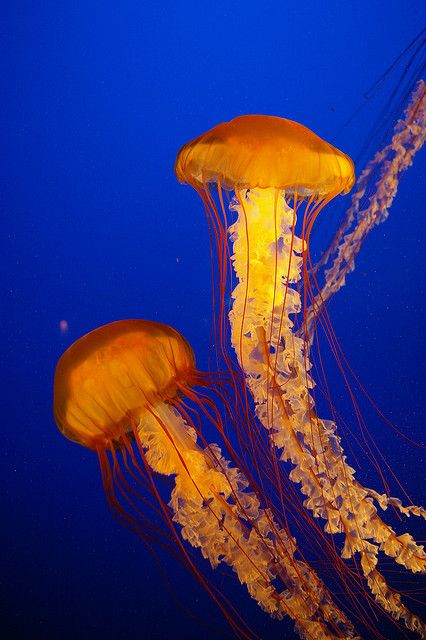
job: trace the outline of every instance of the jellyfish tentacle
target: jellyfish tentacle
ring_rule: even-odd
[[[400,175],[412,165],[414,157],[422,147],[426,139],[426,86],[423,80],[420,80],[413,92],[403,118],[396,123],[391,142],[382,149],[378,151],[358,178],[351,205],[346,214],[342,224],[329,247],[315,268],[316,273],[324,269],[325,282],[306,312],[307,326],[311,328],[314,319],[329,299],[345,284],[347,275],[354,270],[356,257],[365,238],[372,229],[386,220],[391,206],[397,192]],[[371,193],[371,182],[376,180]]]
[[[295,334],[295,323],[303,304],[297,286],[301,278],[304,246],[302,240],[294,236],[294,213],[285,201],[284,194],[280,195],[278,223],[275,220],[276,194],[274,189],[258,189],[245,194],[238,192],[232,206],[239,216],[229,230],[233,251],[233,263],[238,282],[232,294],[234,304],[230,314],[232,344],[255,402],[256,414],[260,421],[270,432],[273,443],[281,452],[282,460],[290,460],[294,467],[290,474],[291,480],[301,484],[306,506],[326,521],[325,529],[330,533],[345,532],[345,543],[342,554],[347,559],[357,552],[364,553],[364,561],[361,565],[373,594],[379,603],[387,591],[383,576],[373,588],[374,578],[380,576],[373,563],[369,568],[369,559],[378,555],[379,549],[413,572],[426,571],[426,554],[408,533],[398,537],[391,527],[381,520],[368,492],[354,477],[354,470],[347,463],[334,422],[320,419],[316,414],[309,355],[304,339]],[[392,614],[417,629],[422,623],[412,614],[411,622],[404,606],[394,599]],[[276,287],[275,267],[279,270],[282,286]],[[277,236],[280,254],[277,259]],[[247,257],[249,252],[250,256],[249,269]]]
[[[414,505],[404,505],[400,499],[395,497],[389,496],[386,494],[380,494],[376,491],[370,488],[365,488],[369,496],[375,500],[382,510],[386,510],[388,507],[392,507],[400,511],[404,515],[408,517],[411,515],[426,519],[426,509],[420,506]]]
[[[361,551],[360,554],[363,571],[370,589],[378,603],[382,606],[384,610],[391,614],[394,619],[398,620],[402,620],[407,628],[416,633],[422,638],[426,638],[426,626],[419,617],[414,614],[402,603],[400,594],[395,591],[390,589],[384,577],[378,570],[376,565],[378,561],[377,554],[366,551]]]
[[[279,619],[288,614],[295,622],[300,637],[315,640],[345,638],[358,638],[351,623],[335,604],[316,574],[308,565],[295,557],[296,541],[277,525],[271,524],[272,515],[261,508],[257,496],[251,491],[242,473],[223,457],[218,445],[210,445],[203,449],[197,444],[195,431],[187,424],[177,408],[169,404],[157,405],[138,425],[137,432],[147,461],[151,468],[158,473],[175,476],[175,483],[169,505],[173,513],[173,520],[181,526],[181,537],[194,547],[200,548],[202,554],[215,569],[221,561],[228,564],[264,611]],[[284,591],[278,591],[274,583],[279,577],[284,584]]]

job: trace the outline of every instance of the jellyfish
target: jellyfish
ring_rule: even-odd
[[[211,377],[196,370],[193,352],[187,341],[175,330],[164,324],[142,320],[123,320],[100,327],[79,339],[59,358],[54,381],[54,416],[58,427],[65,437],[93,451],[98,455],[105,492],[112,511],[122,523],[136,533],[150,547],[155,541],[178,557],[207,590],[225,614],[238,637],[252,637],[242,621],[226,608],[225,601],[196,566],[183,541],[200,550],[214,569],[222,562],[230,566],[262,609],[276,618],[291,617],[301,638],[316,640],[358,637],[351,623],[337,605],[313,569],[298,556],[295,538],[275,520],[272,513],[261,506],[261,501],[242,472],[223,456],[218,445],[200,446],[188,403],[195,403],[198,413],[217,423],[218,432],[223,431],[219,418],[203,393],[195,391],[194,385],[207,389]],[[163,502],[164,489],[157,481],[164,476],[172,478],[169,504]],[[148,518],[149,509],[156,514],[161,526]]]
[[[320,418],[316,409],[316,392],[310,352],[315,323],[308,324],[307,310],[314,298],[309,241],[315,220],[324,206],[337,196],[349,192],[355,181],[353,163],[349,157],[300,124],[278,117],[252,115],[239,117],[219,125],[183,146],[177,156],[175,170],[178,181],[190,184],[202,196],[218,258],[216,277],[219,304],[216,328],[221,351],[231,370],[233,366],[227,353],[226,296],[231,289],[232,307],[229,312],[230,340],[255,408],[257,419],[267,430],[274,454],[291,465],[290,479],[300,485],[305,507],[325,522],[325,531],[330,534],[344,534],[341,554],[344,559],[359,558],[360,568],[377,603],[390,615],[421,635],[426,633],[422,620],[406,607],[398,593],[390,588],[378,567],[379,551],[412,572],[425,572],[426,554],[409,533],[398,535],[380,516],[374,503],[375,496],[355,479],[355,470],[348,464],[334,420]],[[300,231],[296,232],[297,217],[302,218]]]

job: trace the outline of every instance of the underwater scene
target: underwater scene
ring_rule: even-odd
[[[7,639],[84,639],[396,640],[426,638],[425,461],[425,262],[426,10],[423,2],[315,2],[181,2],[18,2],[2,4],[3,65],[1,210],[3,230],[0,254],[3,292],[1,307],[3,439],[2,455],[1,636]]]

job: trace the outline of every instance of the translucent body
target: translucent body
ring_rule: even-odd
[[[177,178],[182,182],[203,184],[217,182],[225,189],[262,188],[275,188],[290,191],[298,190],[301,196],[305,192],[326,196],[331,193],[347,192],[352,188],[354,181],[354,169],[352,161],[347,155],[323,140],[306,127],[296,122],[279,117],[258,115],[246,115],[218,125],[182,147],[177,158],[175,168]]]
[[[130,417],[137,423],[142,415],[151,407],[176,395],[176,382],[183,384],[190,378],[196,367],[191,347],[178,332],[164,324],[143,320],[124,320],[103,326],[80,338],[63,354],[56,369],[54,385],[54,417],[59,428],[66,437],[94,450],[99,445],[105,445],[119,437],[123,428],[128,429]]]

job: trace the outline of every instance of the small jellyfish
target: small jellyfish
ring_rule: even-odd
[[[290,533],[276,522],[269,510],[262,508],[260,500],[240,470],[223,457],[218,445],[200,446],[188,405],[189,401],[194,402],[200,414],[215,420],[218,431],[223,432],[220,419],[206,396],[193,390],[193,385],[209,387],[209,376],[196,370],[193,352],[189,344],[178,332],[164,324],[142,320],[125,320],[103,326],[80,338],[62,356],[57,366],[54,383],[54,416],[60,431],[68,438],[96,452],[99,459],[104,487],[110,507],[119,520],[138,535],[148,546],[157,541],[181,560],[207,590],[220,607],[239,637],[250,638],[244,620],[226,609],[226,600],[210,585],[186,550],[181,538],[200,550],[213,568],[223,562],[230,566],[262,609],[278,619],[289,616],[294,620],[300,636],[307,639],[357,638],[355,631],[312,568],[297,555],[296,543]],[[174,483],[169,504],[163,501],[164,487],[158,484],[158,476],[174,476]],[[160,527],[148,517],[147,506],[160,518]]]

